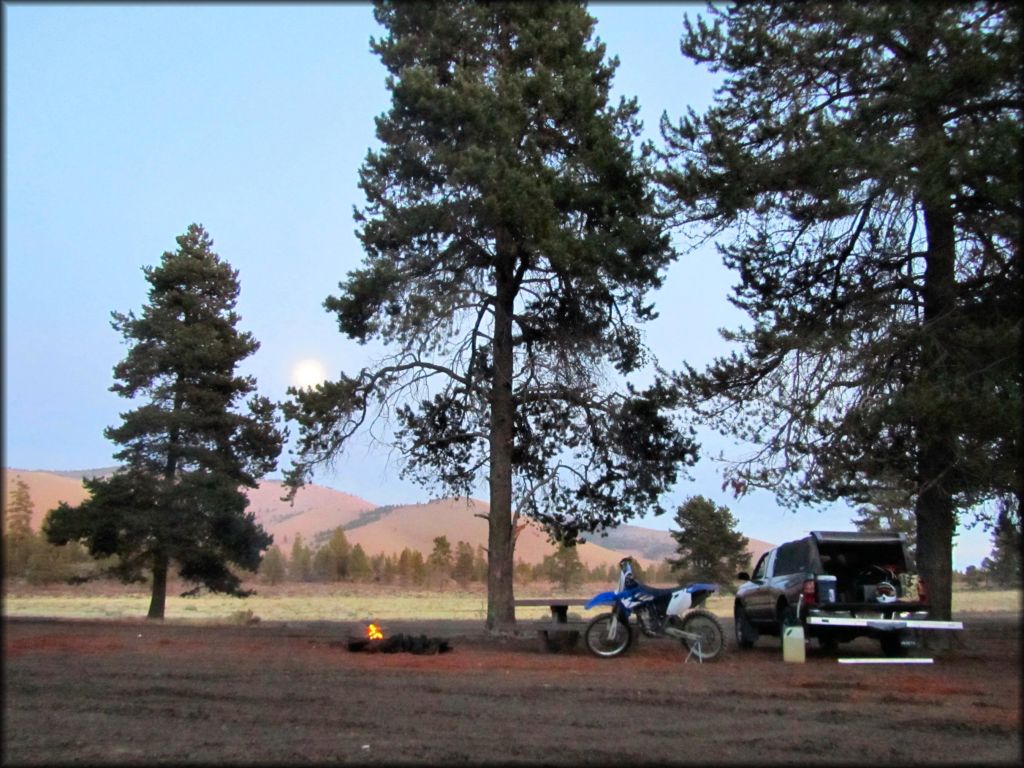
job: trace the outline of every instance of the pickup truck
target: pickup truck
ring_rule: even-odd
[[[901,656],[916,643],[918,630],[962,629],[962,623],[931,620],[926,586],[914,572],[914,565],[908,554],[904,534],[888,532],[813,532],[807,537],[781,545],[763,554],[751,575],[743,572],[736,577],[744,582],[737,591],[734,604],[736,643],[739,648],[750,648],[761,634],[780,636],[788,623],[802,623],[806,636],[815,638],[821,647],[834,652],[839,644],[865,635],[879,640],[885,656]]]

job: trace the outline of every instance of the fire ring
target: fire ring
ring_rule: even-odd
[[[348,641],[348,650],[352,652],[385,653],[395,653],[404,652],[423,655],[445,653],[452,650],[450,641],[440,638],[431,638],[424,634],[416,635],[402,633],[386,636],[378,622],[371,622],[364,625],[362,633],[350,635]]]

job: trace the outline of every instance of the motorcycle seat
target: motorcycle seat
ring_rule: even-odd
[[[679,590],[679,587],[671,588],[666,588],[652,587],[645,584],[638,584],[639,588],[645,592],[652,595],[656,598],[658,598],[670,596]]]

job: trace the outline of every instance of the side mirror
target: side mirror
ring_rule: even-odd
[[[736,579],[744,581],[750,581],[750,575],[744,571],[737,574]]]

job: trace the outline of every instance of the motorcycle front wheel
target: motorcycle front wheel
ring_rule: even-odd
[[[586,645],[591,652],[602,658],[612,658],[620,655],[626,651],[632,639],[632,630],[628,622],[620,618],[615,623],[615,635],[611,636],[613,613],[605,613],[597,616],[590,621],[585,632]]]
[[[699,640],[683,639],[682,643],[686,649],[701,661],[711,661],[717,658],[723,650],[725,643],[723,630],[717,617],[709,612],[702,610],[695,610],[685,616],[680,627],[683,631],[697,636]]]

